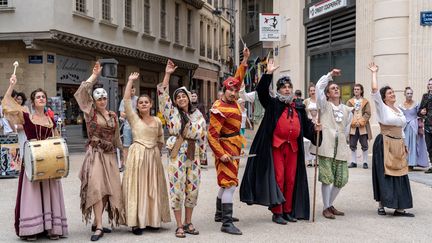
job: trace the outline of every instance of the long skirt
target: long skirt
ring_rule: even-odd
[[[408,165],[411,166],[429,167],[428,154],[424,135],[420,135],[414,131],[414,129],[408,124],[404,130],[405,134],[405,143],[408,148],[409,151],[408,156]]]
[[[89,146],[87,150],[79,176],[81,181],[81,189],[80,193],[81,201],[81,209],[83,217],[87,224],[90,219],[91,219],[92,209],[94,205],[100,201],[107,202],[105,208],[108,213],[109,222],[113,225],[118,225],[124,223],[124,210],[122,196],[121,183],[119,170],[118,168],[116,154],[113,152],[106,152],[99,148]]]
[[[17,236],[30,236],[45,232],[49,235],[58,235],[62,237],[67,237],[68,233],[68,228],[61,180],[57,179],[52,179],[35,182],[30,182],[25,174],[25,169],[22,165],[19,177],[15,211],[15,229]]]
[[[168,195],[165,174],[158,147],[148,148],[136,142],[134,142],[129,149],[123,181],[123,197],[125,206],[126,226],[144,228],[148,226],[155,227],[160,227],[162,222],[170,222],[170,215]]]
[[[407,209],[413,207],[412,197],[408,175],[400,176],[390,176],[384,174],[384,164],[383,141],[383,135],[379,134],[376,138],[373,146],[372,167],[372,173],[373,187],[374,199],[382,204],[383,207],[391,208],[396,209]]]

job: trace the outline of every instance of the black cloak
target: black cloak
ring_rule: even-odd
[[[273,75],[269,74],[264,74],[261,78],[256,90],[258,94],[259,101],[265,109],[264,117],[252,143],[249,153],[258,155],[248,159],[247,163],[240,187],[240,200],[250,205],[255,204],[266,206],[270,208],[283,203],[285,199],[276,182],[272,154],[272,149],[273,133],[276,127],[277,123],[285,108],[286,104],[270,96],[269,89]],[[297,140],[299,150],[298,152],[296,177],[293,194],[292,214],[294,218],[309,220],[310,211],[309,194],[304,155],[304,150],[303,137],[311,140],[312,144],[316,145],[316,134],[313,122],[307,117],[305,107],[301,102],[295,102],[295,108],[298,113],[301,129],[300,134]],[[322,136],[320,136],[320,144],[322,140]]]

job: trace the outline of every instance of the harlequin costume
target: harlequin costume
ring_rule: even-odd
[[[231,102],[226,101],[222,98],[214,103],[210,111],[210,120],[208,132],[208,142],[215,156],[215,164],[217,172],[217,180],[220,188],[216,204],[215,222],[223,221],[221,231],[232,234],[242,234],[240,230],[236,228],[232,223],[238,220],[232,217],[232,208],[233,206],[232,199],[235,189],[238,185],[238,177],[239,159],[233,160],[228,162],[224,162],[219,159],[226,154],[232,156],[236,156],[240,155],[242,146],[245,142],[245,138],[240,135],[241,120],[242,118],[239,104],[235,100]],[[234,77],[230,77],[223,82],[224,88],[239,91],[247,67],[241,64]]]

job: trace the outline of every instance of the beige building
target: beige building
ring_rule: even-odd
[[[66,122],[75,123],[79,113],[73,94],[80,83],[90,75],[93,62],[101,58],[115,58],[118,62],[117,72],[109,70],[114,75],[107,88],[114,90],[111,100],[121,97],[124,84],[130,72],[139,70],[141,78],[135,85],[139,93],[148,93],[156,103],[156,85],[162,78],[167,58],[170,58],[179,66],[170,85],[172,90],[182,85],[190,86],[194,70],[198,68],[200,56],[199,32],[201,15],[199,11],[206,2],[197,0],[60,0],[50,1],[28,0],[1,0],[0,5],[0,77],[5,81],[0,83],[0,90],[4,91],[7,87],[9,78],[13,70],[12,63],[17,60],[20,64],[17,74],[19,84],[17,89],[29,95],[31,91],[39,87],[46,89],[49,96],[61,96],[66,102]],[[218,61],[218,52],[207,58]],[[109,108],[116,109],[117,101]]]
[[[235,22],[236,14],[236,6],[234,0],[207,0],[202,8],[199,12],[199,66],[194,74],[191,89],[198,91],[200,100],[203,104],[207,111],[216,99],[217,92],[220,88],[220,84],[227,76],[231,75],[235,63],[234,56],[235,56],[234,49],[235,48],[233,40],[235,29],[231,23]]]
[[[333,0],[323,1],[273,0],[274,13],[280,13],[282,21],[281,42],[274,42],[274,47],[278,49],[276,60],[280,66],[279,73],[291,75],[295,88],[305,91],[309,81],[315,82],[324,74],[334,67],[341,68],[343,75],[335,80],[342,86],[343,99],[347,100],[352,94],[353,83],[361,83],[365,88],[365,97],[370,99],[371,74],[367,67],[369,62],[374,61],[380,68],[378,76],[380,86],[389,85],[397,92],[397,103],[403,102],[403,91],[406,86],[411,86],[414,91],[414,99],[420,103],[421,96],[426,90],[427,81],[432,77],[432,27],[420,25],[420,12],[425,11],[432,11],[432,1],[412,0]]]

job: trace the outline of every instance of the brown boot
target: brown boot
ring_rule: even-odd
[[[331,219],[335,219],[335,215],[331,212],[330,208],[326,208],[328,209],[325,209],[322,213],[325,218]]]
[[[335,215],[340,216],[344,216],[345,215],[344,212],[338,211],[338,210],[333,207],[335,206],[332,206],[328,209]]]

